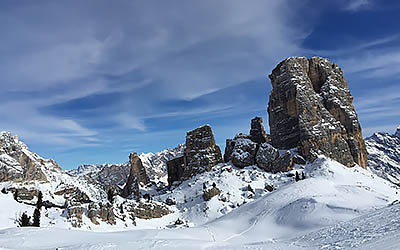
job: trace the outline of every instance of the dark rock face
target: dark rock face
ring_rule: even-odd
[[[271,137],[267,134],[266,133],[263,126],[263,121],[261,117],[256,117],[251,120],[250,139],[254,142],[258,144],[261,144],[267,142],[269,143],[271,141]]]
[[[228,163],[231,159],[231,155],[232,155],[235,144],[235,141],[232,139],[226,139],[226,145],[224,155],[224,162]]]
[[[168,174],[168,181],[170,186],[175,181],[180,181],[185,180],[196,174],[211,170],[212,167],[222,162],[222,157],[220,149],[216,144],[210,125],[205,125],[187,133],[184,156],[179,158],[174,159],[167,162]]]
[[[301,154],[309,160],[314,160],[318,154],[323,154],[349,167],[356,163],[365,168],[367,164],[367,154],[358,119],[352,103],[353,99],[348,89],[347,83],[340,68],[335,64],[330,63],[327,59],[316,57],[309,59],[302,57],[294,57],[282,61],[272,72],[270,76],[272,87],[268,108],[270,128],[273,146],[280,149],[286,149],[299,147]]]
[[[139,183],[147,184],[148,182],[148,178],[144,167],[139,157],[136,152],[135,153],[131,153],[129,157],[130,161],[131,168],[130,169],[130,173],[127,182],[124,187],[122,191],[121,196],[127,198],[132,196],[137,199],[138,199],[140,195],[139,190]]]
[[[185,171],[184,156],[177,158],[171,160],[167,162],[168,176],[168,183],[171,185],[174,181],[181,180],[183,177],[188,175],[188,173],[185,173]]]
[[[262,168],[268,172],[272,172],[274,162],[278,159],[279,155],[279,151],[276,149],[271,145],[267,143],[262,143],[264,144],[261,144],[258,151],[256,155],[256,160],[258,167]]]

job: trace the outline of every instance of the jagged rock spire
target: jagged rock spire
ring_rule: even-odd
[[[312,160],[319,154],[323,154],[340,162],[350,168],[356,163],[365,168],[367,164],[367,154],[359,122],[352,103],[353,99],[351,95],[345,78],[341,69],[336,65],[323,58],[315,57],[308,59],[304,57],[291,57],[279,63],[270,76],[272,87],[268,108],[270,129],[273,146],[280,149],[299,147],[300,151],[307,159]]]

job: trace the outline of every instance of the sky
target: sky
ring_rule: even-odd
[[[400,2],[383,0],[310,0],[242,1],[238,0],[166,1],[107,0],[63,1],[44,0],[30,1],[3,0],[0,4],[0,129],[17,135],[35,152],[44,157],[54,159],[65,169],[74,168],[81,164],[118,163],[127,161],[130,152],[156,152],[184,143],[186,132],[204,124],[212,126],[217,143],[224,149],[225,140],[240,132],[249,133],[251,117],[261,116],[268,132],[267,104],[271,86],[268,76],[278,63],[289,56],[322,56],[338,64],[344,70],[365,137],[377,131],[393,132],[400,122]]]

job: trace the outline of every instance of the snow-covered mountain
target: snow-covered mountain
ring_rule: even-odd
[[[130,171],[131,166],[129,162],[125,162],[118,164],[91,164],[81,165],[74,169],[67,171],[70,175],[83,177],[85,178],[89,178],[102,184],[112,186],[117,186],[121,188],[126,184]],[[150,180],[156,183],[161,182],[167,183],[167,168],[166,163],[170,160],[182,156],[185,146],[184,144],[181,144],[176,147],[171,149],[166,149],[156,153],[141,153],[139,156]]]
[[[388,180],[400,186],[400,125],[394,134],[391,135],[387,133],[375,133],[370,137],[366,138],[365,142],[367,147],[369,160],[368,165],[371,170],[379,176]]]
[[[28,202],[33,202],[36,198],[38,191],[42,192],[45,200],[47,201],[49,206],[65,206],[66,201],[92,200],[92,201],[104,199],[105,195],[104,191],[99,189],[97,184],[90,183],[80,178],[69,175],[62,170],[54,160],[49,159],[45,159],[30,151],[26,145],[15,136],[8,132],[0,132],[0,187],[9,190],[14,190],[18,199]]]

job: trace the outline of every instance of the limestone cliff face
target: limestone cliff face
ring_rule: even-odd
[[[268,108],[270,129],[273,146],[280,149],[299,148],[303,156],[312,161],[319,154],[323,154],[349,167],[357,164],[364,168],[367,166],[367,153],[360,126],[353,104],[353,98],[350,93],[346,80],[341,69],[336,65],[323,58],[315,57],[308,59],[304,57],[292,57],[281,62],[272,72],[270,76],[272,87]]]

